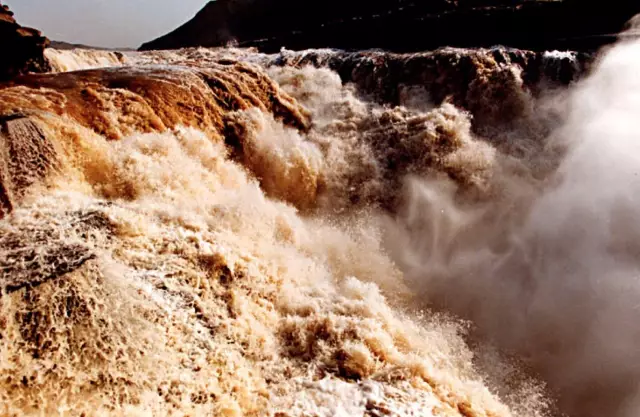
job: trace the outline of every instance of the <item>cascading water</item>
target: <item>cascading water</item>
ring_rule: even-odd
[[[385,105],[366,88],[388,82],[380,72],[367,77],[370,56],[348,58],[358,63],[349,86],[332,69],[341,56],[325,50],[329,64],[300,65],[284,50],[279,58],[239,49],[130,53],[122,57],[89,52],[47,53],[57,72],[103,67],[113,68],[25,77],[0,89],[2,136],[0,163],[0,268],[4,290],[0,299],[0,415],[185,415],[542,417],[566,411],[576,416],[635,416],[638,373],[634,366],[636,281],[634,187],[638,186],[635,141],[640,88],[635,77],[639,43],[626,43],[606,52],[585,80],[547,95],[535,90],[531,75],[537,58],[482,51],[444,51],[442,56],[391,57],[395,66],[420,62],[440,76],[453,64],[457,76],[386,92],[402,102]],[[403,83],[429,81],[404,74]],[[552,53],[539,62],[549,68]]]
[[[560,148],[557,170],[538,183],[508,183],[501,187],[500,198],[466,206],[456,203],[454,186],[443,187],[442,183],[415,179],[410,182],[407,209],[390,228],[389,243],[412,288],[422,294],[426,302],[472,320],[480,333],[504,349],[515,352],[539,373],[559,395],[561,405],[570,415],[591,416],[632,416],[638,413],[637,398],[640,379],[634,346],[640,341],[636,323],[637,301],[640,296],[636,199],[640,173],[637,114],[640,109],[640,85],[636,76],[639,67],[640,42],[622,43],[606,52],[589,77],[572,88],[563,123],[547,141],[547,147]]]

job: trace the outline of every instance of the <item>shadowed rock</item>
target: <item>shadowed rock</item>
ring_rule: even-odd
[[[407,104],[405,99],[420,96],[436,107],[444,102],[450,102],[461,108],[468,110],[473,116],[473,127],[479,133],[486,134],[485,129],[519,120],[529,112],[532,99],[551,86],[567,85],[587,74],[595,56],[587,53],[546,53],[505,48],[478,49],[442,48],[434,51],[405,54],[376,51],[349,52],[336,50],[283,51],[272,57],[266,65],[302,67],[309,65],[320,68],[328,68],[339,74],[343,83],[352,83],[358,87],[359,92],[380,103],[394,106]]]
[[[46,282],[78,269],[88,261],[96,257],[87,247],[77,244],[66,244],[60,241],[55,244],[46,243],[36,246],[20,247],[20,240],[17,241],[18,245],[11,247],[11,240],[16,237],[8,235],[0,238],[0,245],[3,249],[0,253],[0,272],[2,276],[0,280],[0,290],[9,293],[28,287],[36,287]]]
[[[101,233],[110,239],[115,227],[105,212],[98,208],[73,212],[65,212],[61,218],[52,218],[43,223],[27,224],[14,224],[10,221],[0,227],[0,292],[10,293],[26,287],[32,288],[76,270],[89,261],[97,257],[90,247],[82,243],[68,241],[68,234],[79,237],[84,241],[89,239],[92,233]]]
[[[49,45],[49,40],[45,37],[37,30],[20,26],[15,20],[12,13],[7,6],[0,4],[0,81],[10,79],[18,75],[30,72],[47,72],[50,68],[44,56],[44,49]]]
[[[500,44],[522,49],[541,50],[564,49],[591,51],[616,40],[616,35],[633,15],[640,12],[640,3],[633,0],[613,0],[606,4],[576,0],[555,1],[533,0],[444,0],[422,1],[398,0],[378,0],[303,2],[296,0],[217,0],[209,3],[190,21],[172,32],[142,46],[142,50],[171,49],[193,46],[221,46],[232,42],[244,46],[255,46],[266,52],[276,52],[282,47],[298,50],[327,47],[351,50],[378,48],[398,52],[408,52],[435,49],[442,46],[471,47],[489,47]]]

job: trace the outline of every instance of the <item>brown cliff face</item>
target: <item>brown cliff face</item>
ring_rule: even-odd
[[[32,72],[44,72],[49,70],[49,66],[44,57],[44,49],[49,45],[49,40],[45,37],[37,30],[20,26],[16,21],[8,7],[0,4],[0,80],[6,80],[21,74]]]
[[[234,42],[242,46],[255,46],[266,52],[276,52],[282,47],[298,50],[325,47],[355,50],[378,48],[396,52],[410,52],[434,49],[444,46],[467,47],[488,47],[500,45],[523,49],[540,50],[566,49],[584,51],[592,51],[612,42],[627,21],[640,11],[640,4],[631,0],[616,0],[609,2],[605,14],[597,2],[587,3],[577,0],[555,1],[533,0],[443,0],[429,1],[389,0],[301,2],[296,0],[220,0],[210,2],[193,19],[171,33],[143,45],[142,50],[167,49],[195,46],[219,46]]]

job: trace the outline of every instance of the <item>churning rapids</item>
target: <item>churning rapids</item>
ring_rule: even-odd
[[[435,416],[504,417],[581,416],[636,417],[640,412],[640,328],[637,324],[640,282],[640,42],[618,43],[589,64],[569,53],[528,54],[520,51],[444,49],[430,54],[395,55],[372,51],[352,54],[323,50],[263,55],[251,50],[229,49],[135,53],[46,51],[56,73],[25,76],[0,87],[0,285],[0,414],[4,416]]]

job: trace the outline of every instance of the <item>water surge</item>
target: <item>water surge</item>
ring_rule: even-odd
[[[573,415],[635,416],[639,375],[635,367],[636,243],[634,189],[638,184],[635,142],[638,107],[638,43],[624,43],[606,52],[579,82],[587,68],[571,54],[521,55],[489,50],[450,50],[411,56],[306,51],[306,59],[285,51],[273,56],[242,49],[199,49],[142,53],[46,52],[56,73],[26,76],[0,87],[0,285],[0,414],[7,415],[449,416],[482,417]]]

